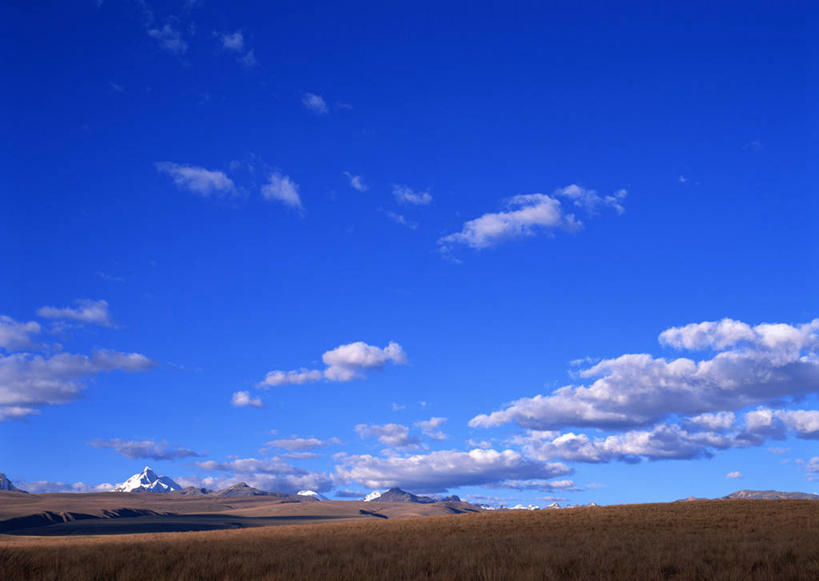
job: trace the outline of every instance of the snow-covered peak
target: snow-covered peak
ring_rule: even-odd
[[[509,510],[529,510],[531,511],[536,510],[540,510],[540,507],[536,505],[529,504],[529,505],[518,504],[509,508],[511,509]]]
[[[301,490],[297,492],[297,495],[304,496],[308,496],[316,498],[317,500],[324,501],[328,500],[326,497],[313,490]]]
[[[369,502],[374,501],[381,497],[384,491],[373,491],[368,494],[362,499],[366,502]]]
[[[141,473],[135,474],[119,486],[115,487],[113,491],[118,492],[169,492],[177,490],[181,490],[182,487],[170,478],[166,476],[159,476],[147,465]]]

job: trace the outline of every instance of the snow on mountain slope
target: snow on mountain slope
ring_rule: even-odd
[[[170,492],[183,489],[182,487],[170,478],[166,476],[159,476],[147,465],[141,473],[135,474],[123,483],[113,489],[114,492]]]
[[[362,499],[366,502],[369,502],[374,501],[381,497],[383,493],[383,491],[373,491],[368,494]]]
[[[314,491],[310,490],[301,490],[297,492],[297,495],[302,496],[309,496],[315,498],[320,501],[324,501],[328,500],[326,497]]]

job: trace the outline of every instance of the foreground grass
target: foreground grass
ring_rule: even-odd
[[[0,537],[0,579],[321,579],[487,579],[819,579],[819,501],[759,500],[637,505],[534,512],[510,512],[221,531],[98,537],[44,538]]]

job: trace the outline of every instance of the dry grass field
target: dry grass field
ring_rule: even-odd
[[[223,531],[84,537],[0,537],[0,579],[69,579],[73,580],[134,579],[398,579],[799,579],[819,580],[819,501],[754,501],[713,501],[586,508],[533,512],[515,511],[418,518],[350,521],[310,526],[286,526]]]

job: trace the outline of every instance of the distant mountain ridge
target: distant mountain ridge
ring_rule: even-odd
[[[18,488],[8,479],[4,473],[0,473],[0,490],[14,492],[28,493],[27,492]]]
[[[413,494],[396,487],[394,487],[378,495],[375,491],[367,495],[364,500],[368,502],[407,502],[425,504],[440,502],[462,502],[458,496],[454,495],[441,498],[425,496],[421,496]]]
[[[819,500],[819,494],[800,492],[785,492],[773,490],[745,490],[736,491],[721,498],[728,500],[737,499],[792,499],[815,500]]]

